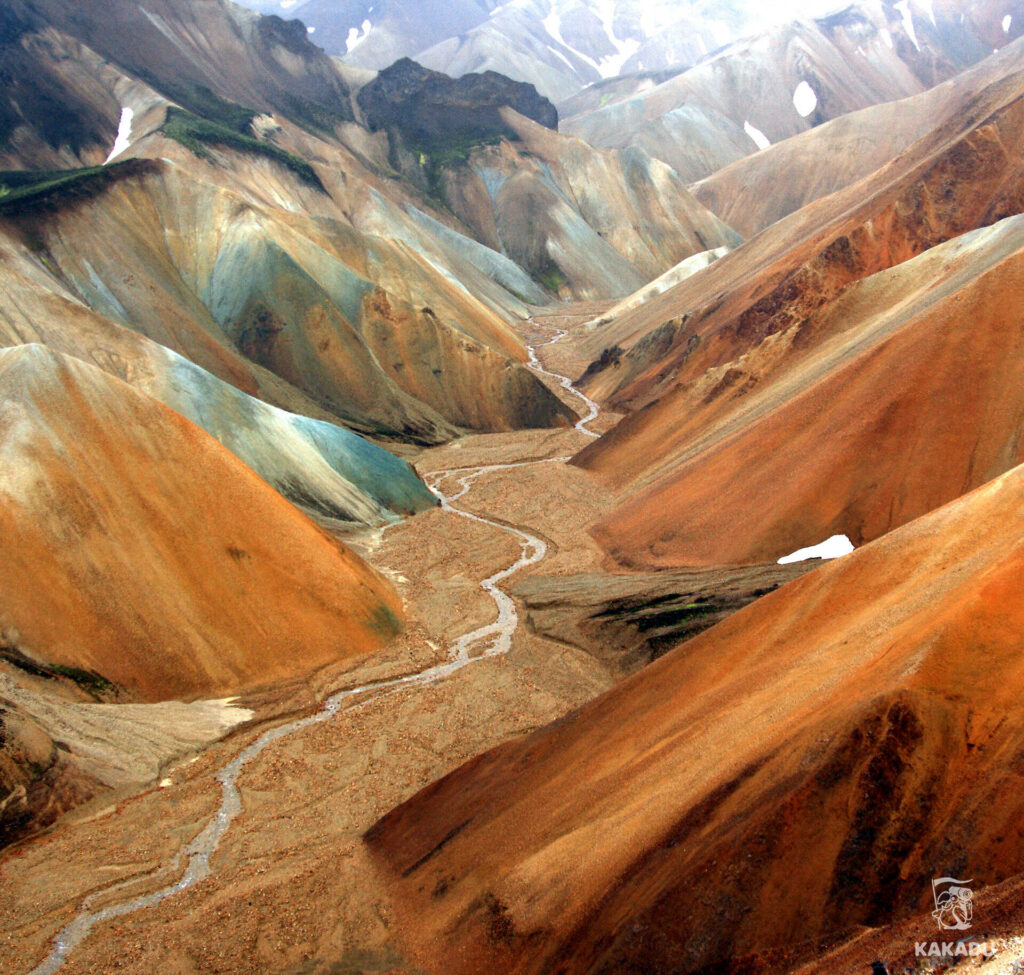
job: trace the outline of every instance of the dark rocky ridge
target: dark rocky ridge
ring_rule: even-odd
[[[575,646],[593,655],[617,673],[628,674],[641,669],[679,644],[704,632],[745,606],[822,564],[816,559],[793,565],[767,565],[699,570],[686,569],[654,573],[616,574],[597,573],[568,576],[529,576],[515,583],[511,592],[526,606],[526,621],[531,630],[561,644]]]
[[[398,133],[408,148],[425,153],[446,154],[505,138],[517,140],[517,133],[502,119],[501,110],[506,107],[550,129],[557,130],[558,114],[554,104],[538,94],[533,85],[514,81],[493,71],[466,75],[458,79],[424,68],[409,58],[404,58],[382,72],[358,94],[358,101],[371,131],[387,130]]]
[[[310,42],[303,24],[275,17],[259,18],[220,0],[203,0],[184,6],[159,0],[144,7],[121,0],[101,3],[87,0],[14,0],[10,43],[28,51],[29,32],[45,25],[77,39],[108,60],[182,106],[203,116],[194,103],[213,96],[264,111],[277,111],[307,126],[328,127],[339,121],[350,121],[353,117],[348,89],[325,53]],[[174,44],[164,31],[176,33],[182,40]],[[70,107],[81,100],[62,96]],[[0,24],[4,34],[9,33],[5,24]]]
[[[43,141],[55,149],[66,144],[73,153],[100,144],[106,123],[102,114],[67,87],[64,81],[50,69],[31,44],[23,42],[27,36],[45,27],[45,23],[18,0],[0,5],[0,147],[8,142],[19,125],[28,124],[37,130]]]

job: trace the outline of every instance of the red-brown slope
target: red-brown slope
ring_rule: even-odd
[[[566,719],[472,761],[384,817],[367,836],[423,965],[453,973],[781,972],[859,924],[879,925],[929,909],[933,876],[970,876],[979,889],[1024,871],[1024,713],[1018,705],[1024,674],[1019,638],[1024,622],[1024,469],[1019,469],[855,553],[796,580],[663,658]],[[733,961],[752,954],[760,963]]]
[[[999,388],[1014,343],[1009,310],[980,272],[1006,255],[1002,233],[982,238],[974,314],[948,296],[931,325],[882,342],[899,323],[909,324],[922,306],[902,301],[910,291],[920,297],[949,278],[941,256],[914,265],[910,260],[960,234],[1024,209],[1024,157],[1019,150],[1024,122],[1023,74],[993,84],[954,125],[967,131],[953,140],[945,126],[873,177],[799,211],[681,285],[594,334],[613,338],[674,310],[677,316],[634,338],[632,348],[593,377],[590,393],[614,391],[611,401],[644,406],[575,460],[624,490],[621,507],[596,529],[604,545],[622,561],[645,566],[764,560],[822,540],[834,522],[858,542],[870,539],[970,489],[1018,462],[1019,416],[1013,391]],[[958,346],[960,359],[925,369],[917,390],[911,378],[913,365]],[[920,421],[932,436],[940,474],[907,444],[918,443]],[[976,351],[965,332],[974,315],[983,336]],[[945,422],[949,397],[966,414]],[[848,385],[847,368],[859,369],[860,383]],[[900,405],[901,416],[885,417],[883,409]],[[702,506],[697,496],[716,501],[711,510]],[[999,404],[991,423],[984,411]],[[846,351],[824,347],[842,341]],[[969,417],[982,424],[969,431]]]
[[[584,349],[596,360],[605,348],[617,346],[626,351],[614,365],[588,377],[587,390],[620,406],[639,407],[750,349],[809,314],[853,282],[907,260],[950,238],[1024,210],[1022,132],[1024,125],[1024,71],[1015,70],[985,88],[962,111],[876,173],[791,215],[711,266],[633,312],[592,333]]]
[[[93,671],[149,701],[178,696],[219,695],[301,673],[342,658],[370,653],[397,631],[402,609],[395,593],[355,555],[327,535],[203,431],[169,409],[96,368],[33,345],[0,350],[0,531],[5,554],[0,563],[0,627],[21,653],[53,664]]]
[[[1024,338],[1018,325],[1019,304],[1024,298],[1024,217],[1014,217],[940,246],[913,260],[864,280],[766,345],[654,404],[630,441],[636,461],[646,468],[621,505],[593,530],[602,545],[620,562],[642,566],[707,565],[771,561],[837,534],[846,534],[857,544],[872,540],[1024,462]]]

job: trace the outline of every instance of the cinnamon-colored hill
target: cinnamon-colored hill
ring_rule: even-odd
[[[367,835],[420,965],[446,973],[784,972],[864,925],[876,927],[932,910],[932,877],[971,877],[979,890],[1024,872],[1024,765],[1024,715],[1018,705],[1024,674],[1018,639],[1024,622],[1024,469],[1019,469],[856,552],[798,579],[679,648],[566,719],[473,760],[385,816]]]
[[[1012,305],[998,289],[1016,294],[1010,263],[990,281],[986,276],[1015,250],[1019,224],[993,227],[1004,216],[1024,210],[1018,133],[1024,122],[1024,75],[1018,72],[992,84],[963,113],[873,176],[797,212],[681,284],[595,331],[588,341],[591,355],[601,343],[611,343],[588,379],[589,390],[618,404],[641,408],[575,460],[621,489],[620,506],[596,530],[603,543],[622,562],[644,567],[772,560],[839,532],[860,544],[953,498],[1019,463],[1016,394],[1000,387],[1002,368],[1013,369]],[[939,245],[979,226],[990,228],[959,250],[941,251]],[[937,469],[919,451],[926,443]]]
[[[313,670],[330,662],[370,653],[384,644],[400,628],[402,609],[395,592],[354,554],[326,534],[212,438],[178,414],[96,368],[36,345],[0,350],[0,529],[5,544],[0,566],[0,629],[23,657],[96,674],[143,700],[221,695]]]
[[[735,359],[795,323],[857,281],[909,259],[942,242],[1024,210],[1020,174],[1024,166],[1018,136],[1024,117],[1024,71],[1016,59],[991,83],[975,94],[964,108],[875,173],[790,215],[711,266],[650,302],[594,331],[583,348],[595,360],[608,348],[619,352],[611,365],[587,377],[588,391],[621,406],[639,408],[715,366]],[[1024,54],[1024,41],[1013,46]]]
[[[947,502],[1024,461],[1024,349],[1017,321],[1018,301],[1024,299],[1024,216],[1017,216],[936,247],[917,258],[859,282],[769,344],[667,396],[642,414],[627,443],[644,469],[619,507],[593,529],[600,542],[619,562],[650,567],[768,562],[841,533],[861,545]]]

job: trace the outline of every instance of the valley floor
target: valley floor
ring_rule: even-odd
[[[97,925],[61,967],[62,972],[210,973],[410,971],[416,967],[403,960],[387,903],[360,838],[382,814],[475,754],[557,718],[611,686],[616,676],[583,651],[536,636],[520,622],[507,655],[480,660],[438,682],[354,696],[334,717],[274,741],[243,769],[238,779],[242,809],[211,859],[212,876],[154,906]],[[216,773],[276,722],[315,711],[321,701],[339,691],[422,671],[443,662],[458,637],[495,619],[494,602],[479,581],[517,561],[522,545],[511,533],[438,508],[386,531],[345,539],[395,582],[409,608],[411,627],[386,654],[355,667],[320,673],[312,682],[269,690],[240,702],[258,714],[244,729],[167,773],[160,787],[103,807],[88,806],[43,835],[5,851],[0,863],[0,974],[23,975],[41,963],[58,932],[74,918],[87,897],[91,912],[165,888],[183,875],[186,848],[217,812],[222,796]],[[612,498],[589,474],[553,458],[568,457],[588,441],[586,433],[565,429],[468,437],[419,455],[415,466],[430,481],[446,470],[505,464],[528,464],[481,474],[456,504],[461,510],[528,531],[547,545],[545,559],[521,573],[570,574],[600,570],[604,556],[584,529],[610,506]],[[577,375],[570,342],[543,348],[562,327],[586,320],[584,315],[523,324],[546,367]],[[601,416],[593,429],[605,431],[617,418]],[[579,398],[559,389],[566,402],[579,410]],[[436,482],[451,495],[455,478]]]
[[[472,663],[436,682],[368,690],[342,701],[335,716],[301,727],[267,745],[237,775],[241,809],[210,859],[211,875],[149,907],[96,924],[59,970],[70,975],[122,972],[142,975],[406,973],[422,971],[405,950],[388,895],[361,839],[366,830],[396,805],[490,746],[546,724],[610,688],[620,676],[593,656],[563,642],[542,638],[520,619],[507,654],[476,658],[489,644],[468,648]],[[452,499],[467,469],[514,464],[472,477],[468,493],[452,501],[459,511],[492,521],[491,525],[439,508],[385,530],[345,539],[395,583],[407,606],[411,624],[397,643],[371,660],[318,673],[313,680],[268,689],[237,702],[257,714],[252,723],[165,773],[161,787],[82,808],[51,830],[0,854],[0,975],[42,974],[55,939],[87,902],[92,913],[167,888],[184,875],[189,845],[216,817],[223,799],[218,773],[268,731],[315,713],[332,694],[427,671],[447,661],[460,637],[495,620],[495,604],[480,582],[518,561],[525,546],[505,525],[546,544],[545,557],[515,574],[516,585],[532,575],[575,577],[612,568],[585,528],[612,507],[613,497],[592,475],[563,461],[589,440],[579,429],[469,436],[414,457],[418,471]],[[890,972],[939,970],[906,955],[932,919],[924,917],[887,931],[865,931],[799,973],[868,972],[875,957],[900,961]],[[1012,964],[1020,956],[1022,888],[1012,883],[984,895],[984,916],[997,924],[985,934],[1001,946],[998,958],[968,967],[992,975],[1018,975]],[[522,325],[544,368],[569,376],[580,374],[573,342],[593,309],[580,308],[570,315]],[[595,432],[610,428],[618,419],[604,414],[591,424]],[[582,404],[573,393],[558,391],[575,410]],[[549,343],[564,327],[570,329],[566,342]],[[751,960],[751,971],[768,971],[760,960]]]

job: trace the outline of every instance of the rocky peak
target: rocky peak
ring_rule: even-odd
[[[548,128],[558,129],[557,109],[530,84],[514,81],[493,71],[466,75],[457,79],[425,68],[408,58],[403,58],[382,72],[359,92],[358,100],[368,126],[374,131],[382,130],[397,131],[409,148],[425,152],[443,151],[452,147],[492,141],[502,138],[517,139],[516,133],[502,119],[501,110],[507,107]]]
[[[267,15],[260,18],[258,22],[258,28],[262,40],[269,44],[276,43],[295,54],[314,58],[319,57],[319,52],[309,39],[309,34],[305,25],[301,20],[291,19],[287,20],[275,15]]]

